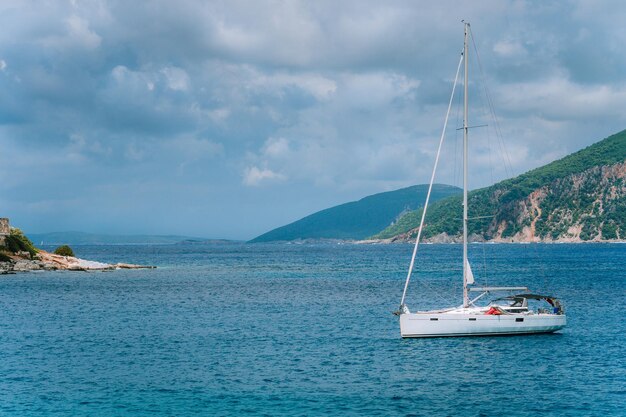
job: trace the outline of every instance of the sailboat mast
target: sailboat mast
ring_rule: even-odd
[[[469,262],[468,264],[468,247],[467,243],[468,237],[467,223],[468,217],[468,157],[468,41],[469,23],[465,22],[464,27],[464,108],[463,131],[463,220],[463,307],[469,307],[469,301],[467,283]]]

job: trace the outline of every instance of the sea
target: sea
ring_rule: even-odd
[[[158,269],[103,272],[39,272],[0,276],[0,416],[410,416],[626,416],[626,244],[471,244],[470,257],[477,284],[521,286],[562,299],[569,325],[557,334],[526,336],[401,339],[397,317],[391,313],[398,308],[412,249],[410,244],[370,245],[328,243],[312,244],[258,244],[224,243],[190,245],[75,246],[77,257],[104,262],[123,262],[156,265]],[[460,245],[421,245],[407,303],[412,310],[452,306],[462,303]]]

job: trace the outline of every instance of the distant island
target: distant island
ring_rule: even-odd
[[[74,256],[70,247],[66,245],[59,247],[53,254],[36,247],[29,238],[24,235],[20,229],[10,227],[9,218],[0,218],[0,274],[45,270],[96,271],[124,269],[156,268],[152,266],[147,266],[123,263],[111,264],[81,259]]]
[[[513,178],[505,180],[491,186],[469,192],[470,219],[469,230],[471,241],[516,242],[593,242],[626,240],[626,130],[561,159]],[[369,196],[355,203],[349,203],[312,214],[299,221],[273,230],[255,238],[251,242],[306,240],[312,238],[332,238],[384,243],[412,241],[416,236],[424,198],[425,185]],[[462,226],[461,218],[462,212],[460,189],[438,184],[434,189],[435,197],[426,217],[424,240],[429,242],[450,243],[460,241]],[[411,203],[404,201],[385,206],[385,199],[397,193],[416,200]],[[370,219],[378,229],[364,236],[365,224]],[[353,223],[357,223],[359,233],[349,233]]]
[[[320,211],[305,217],[297,221],[270,231],[251,240],[252,243],[261,242],[303,240],[311,239],[320,240],[357,240],[364,239],[378,232],[397,221],[403,214],[413,211],[423,205],[429,185],[417,185],[392,191],[375,194],[356,201],[343,204]],[[461,193],[461,189],[450,185],[434,184],[431,196],[431,201],[435,201]]]
[[[176,244],[182,242],[210,242],[210,239],[180,235],[122,235],[112,234],[90,233],[71,231],[65,232],[39,233],[27,233],[30,239],[40,245],[59,245],[63,244],[78,245],[103,245],[146,244]]]

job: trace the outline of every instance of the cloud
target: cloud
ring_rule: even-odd
[[[189,87],[190,80],[188,75],[184,69],[173,67],[166,67],[161,70],[161,72],[166,78],[167,87],[175,91],[187,91]]]
[[[194,0],[142,2],[102,0],[81,2],[0,3],[0,89],[0,180],[0,203],[0,212],[17,215],[24,228],[52,228],[70,200],[85,221],[81,225],[113,229],[122,217],[148,233],[163,223],[139,210],[157,206],[171,211],[188,210],[174,232],[198,231],[196,218],[203,218],[206,236],[218,230],[239,238],[284,222],[275,212],[275,202],[283,198],[284,216],[295,218],[318,208],[377,192],[428,180],[462,42],[461,18],[471,21],[481,63],[470,50],[472,123],[492,123],[479,108],[486,101],[479,82],[483,75],[488,82],[512,165],[505,170],[499,160],[507,157],[487,149],[498,142],[483,129],[473,130],[472,186],[482,186],[567,154],[624,128],[626,117],[619,111],[626,106],[626,56],[622,52],[626,31],[620,23],[626,15],[622,2],[593,3],[574,0],[562,3],[488,0],[471,4],[452,0],[437,2],[321,1],[203,2]],[[458,172],[457,106],[453,113],[439,180],[455,183]],[[54,182],[64,195],[56,197],[41,184],[41,177]],[[252,220],[235,231],[227,228],[235,216]],[[42,219],[35,207],[45,207],[49,217]],[[95,214],[97,205],[109,208]],[[130,205],[127,195],[137,196]]]
[[[88,22],[84,19],[77,16],[71,16],[66,19],[69,36],[78,43],[89,49],[97,48],[101,43],[102,38],[96,33],[94,31],[90,30]]]
[[[498,91],[505,110],[517,113],[532,114],[550,120],[569,120],[573,118],[590,121],[617,120],[624,118],[620,109],[622,105],[626,103],[626,85],[617,86],[603,85],[580,85],[562,76],[518,84],[510,84]]]
[[[493,47],[493,51],[497,54],[504,57],[521,56],[527,56],[527,51],[521,43],[517,41],[507,41],[503,40],[495,43]]]
[[[62,50],[72,48],[83,48],[88,50],[92,50],[98,48],[103,38],[89,27],[89,22],[84,18],[75,15],[71,15],[64,19],[64,27],[62,33],[51,33],[38,40],[44,47]]]
[[[281,90],[292,87],[299,89],[311,95],[318,100],[322,100],[329,99],[336,92],[337,86],[335,81],[319,74],[311,73],[306,73],[296,74],[280,72],[269,76],[259,74],[254,81],[259,87],[266,88],[272,88]]]
[[[280,137],[282,138],[269,138],[265,143],[263,147],[263,155],[272,158],[283,158],[289,155],[290,153],[289,143],[287,139]]]
[[[243,184],[247,186],[257,186],[263,183],[279,181],[285,180],[287,178],[283,175],[275,172],[269,169],[265,168],[259,168],[255,166],[245,168],[243,175]]]

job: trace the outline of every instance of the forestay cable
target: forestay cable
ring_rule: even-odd
[[[414,265],[423,227],[428,206],[431,193],[437,168],[444,139],[456,87],[462,63],[464,58],[463,53],[462,52],[457,69],[455,78],[449,103],[439,144],[427,194],[423,210],[416,240],[403,292],[400,305],[400,312],[403,312],[405,304],[405,300],[407,291]]]

